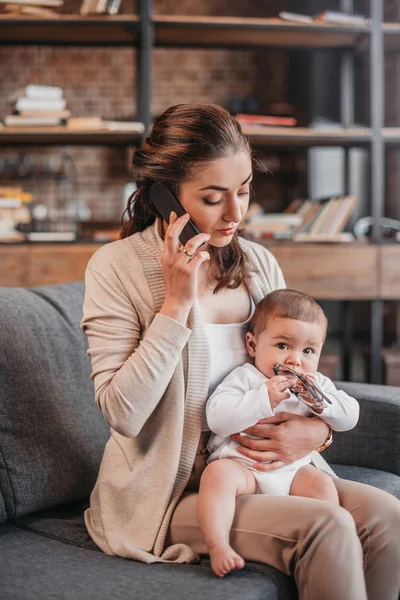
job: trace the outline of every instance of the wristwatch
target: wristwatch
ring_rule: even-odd
[[[317,452],[321,452],[331,445],[333,441],[333,432],[331,428],[329,426],[329,430],[328,435],[325,441],[321,446],[316,449]]]

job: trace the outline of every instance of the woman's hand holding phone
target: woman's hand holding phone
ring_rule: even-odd
[[[210,234],[200,233],[191,238],[183,248],[179,238],[183,229],[190,219],[190,215],[186,213],[179,218],[173,211],[170,216],[169,224],[165,234],[163,253],[161,259],[166,288],[166,297],[162,307],[160,313],[170,317],[179,322],[186,324],[189,313],[197,296],[198,271],[202,263],[210,259],[209,253],[205,250],[198,249],[210,239]]]

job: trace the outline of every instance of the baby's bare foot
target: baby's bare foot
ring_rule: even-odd
[[[233,570],[242,569],[245,564],[244,560],[228,545],[216,545],[208,549],[210,557],[212,570],[217,576],[222,577]]]

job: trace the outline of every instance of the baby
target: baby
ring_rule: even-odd
[[[210,457],[201,479],[197,508],[199,522],[204,535],[214,573],[219,576],[244,566],[244,560],[230,547],[229,538],[234,515],[236,496],[246,494],[289,495],[300,496],[339,503],[337,490],[331,477],[311,465],[311,454],[273,471],[263,472],[256,469],[253,462],[237,451],[237,444],[230,439],[230,435],[242,431],[263,419],[284,411],[306,416],[316,415],[336,431],[351,430],[358,422],[359,406],[356,400],[342,391],[337,390],[331,380],[316,371],[327,330],[327,319],[321,308],[310,296],[294,290],[285,289],[271,292],[257,305],[246,339],[248,353],[254,360],[236,368],[224,379],[208,400],[206,411],[208,425],[212,432],[208,445]],[[311,409],[289,390],[301,391],[303,385],[294,374],[275,375],[274,366],[278,363],[306,376],[307,380],[316,383],[331,403],[325,403],[325,408]]]

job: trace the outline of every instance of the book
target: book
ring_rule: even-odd
[[[34,116],[12,115],[6,115],[4,118],[4,125],[8,127],[37,127],[56,126],[62,124],[64,121],[58,117],[46,116]]]
[[[104,14],[106,11],[108,0],[98,0],[96,5],[95,12],[98,14]]]
[[[145,129],[143,123],[134,121],[104,121],[104,127],[109,131],[133,132],[139,134],[143,133]]]
[[[34,242],[63,242],[74,241],[76,238],[76,233],[72,231],[65,231],[61,232],[31,232],[26,234],[27,240]]]
[[[306,200],[297,210],[294,214],[299,214],[303,220],[302,224],[294,233],[293,239],[297,241],[321,241],[324,237],[339,240],[339,235],[343,233],[343,230],[348,221],[357,202],[357,198],[353,196],[343,196],[313,200]],[[344,236],[343,241],[355,238],[354,237]]]
[[[46,110],[55,111],[64,110],[66,107],[66,100],[63,98],[56,99],[38,98],[30,98],[25,96],[18,98],[15,108],[18,111],[29,110],[48,111]]]
[[[26,110],[18,111],[18,115],[26,117],[56,117],[63,120],[70,118],[72,113],[70,109],[63,109],[65,110],[49,111],[48,110],[44,111]]]
[[[285,11],[281,11],[278,16],[282,19],[285,20],[294,22],[298,22],[308,24],[313,23],[313,17],[308,15],[301,14]]]
[[[8,102],[13,102],[17,101],[20,97],[24,97],[36,99],[51,100],[60,100],[63,96],[63,89],[59,87],[53,86],[33,84],[29,84],[23,88],[18,89],[12,94],[8,98]]]
[[[107,5],[106,12],[111,15],[119,13],[118,12],[120,7],[121,1],[122,0],[108,0]]]
[[[351,242],[355,240],[354,235],[349,232],[341,232],[343,233],[333,234],[328,235],[326,234],[296,234],[293,239],[297,242],[314,243],[336,243]]]
[[[52,8],[56,7],[60,7],[64,5],[64,0],[12,0],[12,2],[9,0],[0,0],[0,4],[19,4],[31,6],[41,6],[52,7]]]
[[[301,206],[303,204],[304,200],[300,198],[295,198],[295,199],[290,202],[290,203],[283,212],[286,214],[291,214],[298,211],[298,210]]]
[[[330,234],[334,234],[342,232],[343,229],[347,223],[357,203],[357,198],[354,196],[346,196],[342,198],[339,201],[336,213],[332,217],[330,224],[329,222],[327,233]]]
[[[93,116],[95,117],[82,117],[70,118],[67,123],[67,130],[87,130],[96,131],[105,129],[105,124],[101,117]]]
[[[18,4],[3,4],[5,12],[10,13],[21,15],[35,16],[36,17],[51,19],[56,19],[61,18],[61,15],[51,8],[45,8],[41,6],[34,6]]]
[[[274,126],[295,127],[297,124],[297,120],[293,117],[286,117],[270,115],[257,115],[240,113],[235,116],[236,120],[241,124],[246,125],[255,125]]]
[[[371,21],[363,16],[358,14],[354,14],[340,11],[327,10],[323,12],[312,16],[285,11],[281,11],[278,16],[283,20],[307,24],[311,24],[319,21],[325,23],[349,25],[368,25]]]
[[[98,0],[83,0],[83,1],[80,8],[80,13],[83,17],[84,16],[95,13]]]
[[[362,15],[343,12],[331,10],[327,10],[314,16],[314,21],[321,21],[325,23],[337,24],[356,25],[367,25],[370,21]]]

